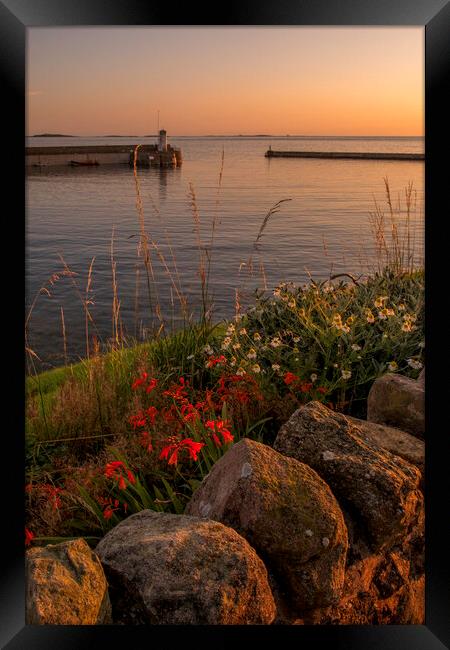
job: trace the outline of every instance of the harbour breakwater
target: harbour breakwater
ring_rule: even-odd
[[[99,145],[95,146],[25,147],[25,162],[26,168],[41,168],[65,166],[88,166],[124,164],[133,165],[135,145]],[[163,151],[156,144],[140,146],[137,153],[137,165],[144,167],[176,167],[182,165],[182,153],[180,149],[167,144]]]
[[[265,153],[265,157],[270,158],[311,158],[334,159],[353,159],[358,160],[363,159],[368,160],[372,159],[374,160],[415,161],[413,160],[423,161],[425,157],[423,153],[396,153],[378,152],[374,153],[366,152],[332,152],[318,151],[314,152],[304,151],[277,151],[270,149]]]

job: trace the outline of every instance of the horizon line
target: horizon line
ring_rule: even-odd
[[[426,135],[416,135],[412,134],[406,135],[371,135],[367,134],[355,135],[348,134],[344,135],[328,134],[265,134],[234,133],[230,134],[178,134],[168,135],[169,138],[184,137],[255,137],[276,138],[280,137],[323,138],[415,138],[424,138]],[[43,134],[38,133],[36,134],[26,135],[26,137],[73,137],[94,138],[122,137],[137,138],[158,137],[160,134],[93,134],[89,135],[83,134],[62,134],[47,132]]]

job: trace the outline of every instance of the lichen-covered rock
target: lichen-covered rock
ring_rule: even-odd
[[[370,421],[395,427],[422,438],[425,433],[425,392],[424,379],[414,380],[404,376],[392,373],[388,373],[375,380],[369,392],[367,403],[367,419]]]
[[[360,428],[342,414],[334,412],[318,402],[311,402],[296,411],[280,430],[274,444],[278,451],[309,465],[326,481],[341,504],[352,511],[352,515],[359,520],[374,549],[390,545],[402,540],[417,523],[423,512],[423,494],[418,488],[421,478],[419,470],[408,462],[362,437]]]
[[[26,552],[26,624],[69,625],[84,625],[107,624],[111,623],[111,608],[105,575],[100,560],[82,538],[58,544],[32,548]]]
[[[384,449],[414,465],[423,473],[425,460],[425,445],[423,441],[408,433],[395,428],[351,417],[350,415],[345,417],[358,429],[360,437]]]
[[[232,447],[214,466],[193,496],[186,509],[186,513],[219,521],[235,529],[255,548],[277,580],[287,588],[291,602],[299,609],[315,607],[337,601],[342,590],[347,544],[347,532],[342,513],[330,489],[313,469],[293,459],[283,456],[267,446],[245,438]]]
[[[350,513],[344,510],[344,517],[348,528],[349,546],[344,585],[339,603],[301,612],[279,607],[278,623],[285,624],[327,625],[332,624],[359,625],[390,624],[424,624],[424,536],[423,517],[407,536],[397,544],[377,552],[372,549],[365,539],[363,532]]]
[[[361,536],[360,532],[348,513],[344,512],[349,532],[349,554],[342,597],[338,605],[318,609],[304,613],[302,623],[307,624],[353,624],[362,625],[385,624],[424,624],[424,537],[423,518],[401,542],[378,553],[374,552]]]
[[[174,515],[145,510],[129,517],[114,528],[101,540],[96,549],[109,579],[114,621],[125,624],[207,624],[211,625],[258,624],[270,624],[277,614],[265,566],[252,547],[235,531],[219,523],[182,515]]]

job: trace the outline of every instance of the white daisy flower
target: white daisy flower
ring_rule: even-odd
[[[418,360],[416,360],[411,358],[407,360],[408,365],[414,369],[421,369],[423,366],[422,362],[421,362]]]

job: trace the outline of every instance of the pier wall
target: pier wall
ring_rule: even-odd
[[[68,166],[72,160],[77,162],[96,161],[101,165],[116,164],[129,164],[130,153],[129,151],[121,153],[66,153],[44,154],[27,154],[25,158],[25,163],[26,167],[41,166],[55,167],[56,166]]]
[[[25,154],[25,164],[28,169],[32,168],[70,166],[71,161],[80,162],[96,162],[101,165],[133,164],[135,144],[125,145],[83,146],[39,147],[26,147]],[[178,166],[182,164],[182,154],[180,149],[168,146],[166,151],[159,151],[157,145],[141,145],[138,151],[137,162],[138,166]]]
[[[299,151],[276,151],[269,149],[264,156],[268,158],[310,158],[325,159],[374,160],[394,160],[396,161],[405,160],[409,161],[414,160],[419,160],[424,161],[425,155],[421,153],[390,153],[378,152],[374,153],[366,152],[327,152],[319,151],[315,152]]]

